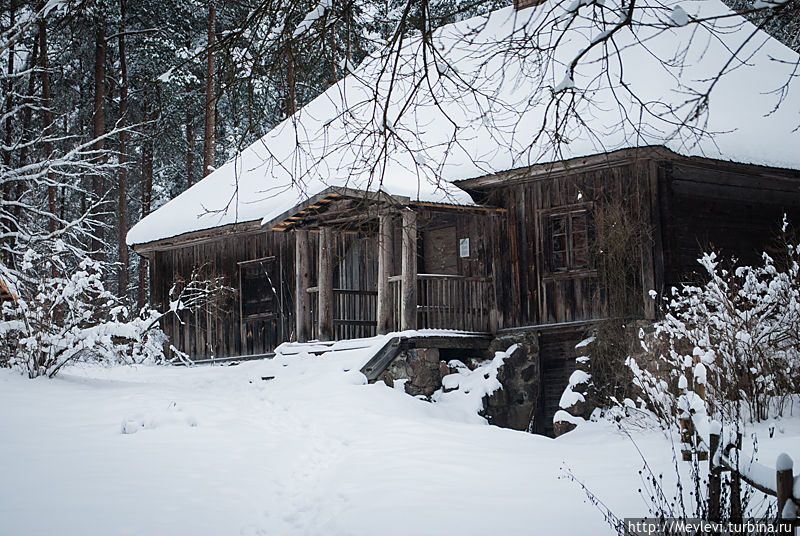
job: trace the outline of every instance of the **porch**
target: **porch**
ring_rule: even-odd
[[[402,275],[392,276],[388,280],[389,289],[388,294],[390,314],[385,332],[413,329],[448,329],[473,332],[492,332],[491,316],[491,278],[468,277],[444,274],[418,274],[416,282],[416,328],[402,325]],[[320,322],[319,311],[326,308],[319,304],[319,286],[307,288],[310,302],[310,338],[320,340],[339,340],[370,337],[378,335],[378,290],[332,289],[332,339],[326,339],[321,336],[319,329]]]
[[[424,329],[444,329],[486,333],[496,332],[499,321],[492,275],[493,267],[492,253],[498,211],[487,207],[420,204],[380,192],[370,193],[332,188],[268,223],[272,229],[293,232],[295,239],[296,292],[295,341],[315,340],[326,341],[368,337],[391,332]]]

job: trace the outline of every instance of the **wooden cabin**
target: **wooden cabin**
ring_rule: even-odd
[[[634,297],[613,314],[650,319],[656,318],[659,300],[669,288],[685,282],[696,282],[702,275],[697,261],[703,251],[714,251],[743,263],[758,263],[763,251],[772,247],[780,233],[784,214],[790,221],[800,221],[800,175],[798,171],[732,163],[696,157],[684,157],[662,147],[644,147],[523,168],[458,182],[459,186],[471,192],[478,201],[506,210],[501,232],[508,237],[508,247],[499,249],[501,256],[495,263],[498,274],[497,298],[504,327],[553,324],[594,320],[608,316],[608,284],[603,275],[605,259],[601,250],[598,222],[608,219],[610,211],[624,208],[630,224],[640,226],[633,235],[637,243],[627,258],[636,264],[637,278],[627,282]],[[621,214],[611,214],[613,224]]]
[[[433,38],[444,58],[480,78],[471,82],[498,101],[471,115],[459,96],[463,88],[443,74],[435,85],[421,84],[412,92],[422,42],[411,40],[402,49],[401,73],[387,81],[378,54],[365,59],[358,76],[347,76],[227,163],[139,222],[128,234],[128,244],[150,261],[151,304],[165,309],[171,291],[199,272],[221,279],[233,291],[201,310],[170,318],[163,326],[176,348],[196,359],[269,354],[281,342],[366,337],[374,334],[430,327],[504,336],[517,333],[533,334],[538,353],[529,357],[542,389],[537,422],[548,422],[574,364],[574,346],[595,322],[607,318],[654,320],[670,287],[703,278],[696,261],[703,250],[753,263],[777,235],[785,214],[792,223],[800,217],[800,132],[764,98],[766,74],[782,77],[799,56],[764,34],[746,61],[714,85],[710,116],[703,129],[675,133],[675,117],[644,112],[640,102],[614,87],[595,87],[589,111],[569,126],[570,139],[555,147],[538,139],[544,107],[556,91],[543,73],[552,72],[518,53],[507,67],[508,37],[547,38],[527,33],[555,24],[552,10],[530,7],[514,13],[512,6],[489,14],[487,21],[464,21],[438,29]],[[657,88],[652,96],[664,109],[683,110],[688,94],[702,94],[714,59],[737,49],[744,28],[711,37],[691,62],[674,69],[671,61],[645,61],[636,55],[637,45],[619,47],[614,65],[634,61],[637,67],[625,71],[625,88]],[[660,33],[647,42],[683,55],[682,28]],[[642,112],[636,132],[629,132],[619,110]],[[781,110],[798,109],[798,95],[786,95]],[[604,71],[584,78],[612,83],[617,79]],[[703,10],[728,10],[716,0],[696,5]],[[375,95],[389,104],[376,118]],[[604,69],[602,62],[588,62],[580,68]],[[516,2],[517,10],[539,2]],[[586,39],[580,32],[571,35],[576,43]]]
[[[165,327],[177,348],[195,358],[268,354],[280,341],[354,338],[407,329],[438,328],[493,333],[503,329],[573,323],[576,339],[583,334],[579,324],[617,315],[654,320],[659,298],[670,287],[699,278],[697,259],[702,251],[714,250],[744,262],[757,262],[762,251],[777,236],[785,213],[791,222],[800,217],[800,172],[681,156],[661,147],[647,147],[517,169],[458,182],[482,204],[464,205],[410,201],[407,197],[330,187],[266,222],[250,222],[184,234],[134,247],[150,261],[152,302],[163,307],[169,303],[169,290],[201,265],[234,289],[232,298],[213,310],[195,312],[181,321],[173,317]],[[603,255],[598,250],[598,223],[612,208],[622,206],[640,229],[631,259],[639,276],[627,282],[635,299],[627,300],[626,309],[610,313]]]

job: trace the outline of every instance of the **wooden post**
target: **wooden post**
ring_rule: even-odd
[[[741,476],[738,470],[731,471],[730,500],[730,521],[734,523],[741,523],[743,519],[743,510],[741,500]],[[735,467],[739,467],[741,453],[742,437],[742,433],[737,433],[735,448],[736,450],[734,462],[736,463]]]
[[[693,354],[692,385],[695,392],[703,401],[705,407],[706,397],[706,384],[698,381],[697,370],[698,365],[701,365],[701,360],[700,355],[696,350]],[[708,460],[709,453],[704,450],[695,430],[693,439],[699,461],[704,461]],[[702,381],[706,381],[705,377]]]
[[[783,453],[778,456],[776,463],[776,489],[778,513],[778,519],[784,519],[784,509],[787,502],[792,499],[794,478],[793,471],[793,462],[790,456],[785,453]],[[792,516],[785,517],[791,520]]]
[[[402,264],[401,269],[402,285],[401,318],[401,330],[413,330],[417,328],[417,213],[408,208],[402,212]]]
[[[380,215],[378,243],[379,250],[378,267],[378,288],[377,307],[378,311],[377,322],[377,334],[385,334],[390,331],[391,321],[391,290],[389,286],[389,278],[391,274],[391,268],[393,256],[393,218],[391,214],[386,213]]]
[[[296,312],[295,316],[296,324],[296,340],[299,342],[307,342],[311,333],[310,316],[310,300],[307,290],[309,286],[310,278],[310,269],[309,234],[307,230],[301,230],[299,229],[294,231],[295,235],[296,263],[295,261],[296,277],[296,290],[295,288]]]
[[[333,340],[334,336],[333,329],[333,274],[332,257],[334,244],[332,229],[327,227],[320,228],[319,243],[318,276],[318,332],[319,340],[324,341],[328,341]]]
[[[709,437],[709,486],[708,499],[709,521],[718,522],[721,520],[721,467],[715,463],[715,458],[719,447],[721,430],[718,422],[715,421],[711,423],[711,431]]]

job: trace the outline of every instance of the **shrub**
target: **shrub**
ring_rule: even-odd
[[[765,252],[762,265],[724,268],[714,253],[704,254],[699,261],[709,278],[704,285],[685,285],[680,289],[674,288],[663,319],[655,325],[655,336],[662,349],[658,358],[667,366],[669,384],[642,370],[631,360],[637,383],[650,395],[651,402],[663,408],[668,404],[678,402],[666,390],[677,382],[680,391],[695,390],[701,383],[706,391],[710,411],[722,420],[737,420],[741,418],[757,421],[781,415],[786,402],[799,388],[796,372],[800,363],[800,268],[797,247],[789,246],[782,268]]]
[[[147,309],[137,316],[129,319],[129,312],[103,285],[102,278],[104,267],[102,263],[88,259],[83,260],[74,272],[66,276],[57,275],[58,268],[48,259],[29,250],[25,255],[21,272],[28,277],[27,284],[19,285],[20,295],[17,300],[4,302],[2,321],[0,325],[0,363],[23,370],[31,378],[42,376],[52,377],[66,364],[75,360],[100,360],[118,363],[158,362],[163,360],[163,345],[167,339],[157,325],[159,313]]]

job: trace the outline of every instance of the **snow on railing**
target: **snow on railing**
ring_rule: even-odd
[[[754,461],[743,461],[744,457],[739,451],[740,438],[721,441],[721,424],[713,420],[709,427],[709,449],[710,455],[709,472],[709,511],[711,520],[719,520],[721,509],[720,501],[721,493],[721,472],[730,471],[735,479],[739,478],[764,494],[776,497],[777,503],[778,519],[795,520],[800,512],[800,477],[795,478],[793,474],[793,461],[788,454],[782,453],[777,457],[775,467],[770,467]]]

